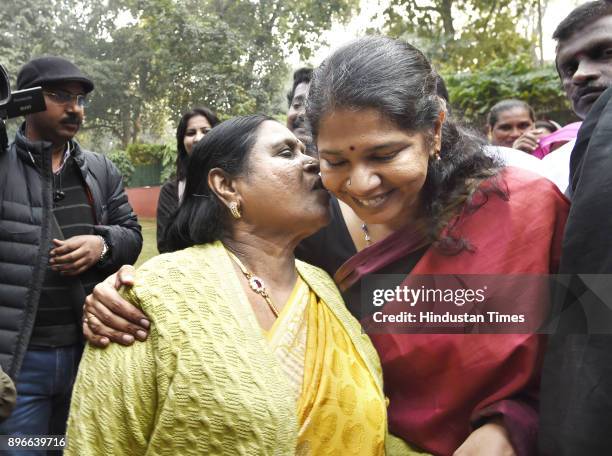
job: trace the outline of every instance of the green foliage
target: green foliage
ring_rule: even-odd
[[[502,60],[521,54],[533,52],[535,37],[527,38],[516,29],[520,20],[533,13],[534,2],[530,0],[440,0],[429,2],[421,0],[391,0],[390,5],[383,13],[386,21],[385,30],[390,36],[406,39],[424,51],[440,71],[449,72],[479,68],[496,59]]]
[[[131,161],[126,152],[121,150],[114,150],[106,156],[114,163],[114,164],[118,169],[123,177],[123,181],[125,187],[129,186],[131,178],[135,170],[134,166]]]
[[[15,79],[18,68],[30,58],[44,54],[62,55],[72,60],[91,76],[96,86],[80,138],[95,150],[126,149],[132,144],[136,162],[161,161],[163,181],[174,172],[176,152],[173,147],[140,145],[144,142],[165,143],[180,115],[193,105],[204,105],[216,110],[221,119],[260,111],[282,118],[285,109],[283,83],[288,79],[289,69],[285,63],[290,50],[297,49],[305,61],[319,45],[321,34],[336,22],[347,22],[359,7],[359,0],[301,1],[267,0],[13,0],[4,2],[0,11],[0,46],[3,50],[2,61]],[[467,121],[481,124],[490,106],[502,98],[513,97],[527,100],[541,113],[568,112],[554,68],[533,66],[535,35],[518,29],[535,13],[533,0],[391,0],[384,14],[386,22],[383,33],[408,39],[427,54],[447,80],[454,108],[465,115]],[[112,155],[122,162],[129,161],[128,154],[114,151]]]
[[[162,183],[167,181],[172,177],[176,175],[176,150],[169,146],[165,146],[162,152],[161,158],[161,162],[162,168],[160,179]]]
[[[131,143],[126,149],[126,154],[134,165],[149,164],[160,162],[163,155],[163,151],[167,146],[163,145],[139,143]]]
[[[537,116],[550,115],[556,115],[559,121],[568,120],[558,117],[568,110],[568,102],[560,86],[558,75],[553,65],[549,65],[542,67],[533,67],[528,58],[519,58],[504,62],[497,60],[491,62],[477,71],[471,71],[445,75],[451,103],[455,113],[468,123],[484,126],[487,113],[494,104],[506,98],[516,98],[527,102],[535,108]]]
[[[539,116],[548,116],[563,123],[573,120],[565,97],[561,89],[555,68],[551,65],[540,66],[535,64],[535,51],[539,30],[537,19],[538,3],[545,8],[548,1],[534,2],[530,0],[390,0],[389,6],[384,12],[386,32],[392,36],[404,38],[423,51],[432,61],[435,67],[444,77],[448,87],[452,106],[457,116],[469,124],[483,126],[490,107],[504,98],[518,98],[531,104]]]
[[[343,0],[290,2],[286,0],[13,0],[0,7],[0,46],[3,50],[2,60],[14,77],[19,67],[32,57],[44,54],[62,55],[72,60],[91,76],[96,85],[87,114],[86,129],[110,134],[117,139],[122,149],[145,138],[158,141],[163,137],[169,123],[174,124],[183,112],[194,105],[206,105],[217,111],[221,118],[256,112],[280,113],[283,83],[290,71],[285,62],[291,49],[297,48],[303,58],[307,59],[320,42],[321,32],[330,29],[333,21],[346,22],[358,7],[359,0]]]
[[[126,150],[126,154],[130,161],[134,165],[144,165],[157,163],[161,165],[161,182],[164,182],[174,175],[176,170],[176,151],[172,146],[160,144],[155,144],[133,143],[128,146]]]

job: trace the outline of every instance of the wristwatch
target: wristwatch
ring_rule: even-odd
[[[103,244],[102,249],[98,263],[102,263],[107,257],[110,252],[110,249],[104,237],[99,235],[97,236],[102,240]]]

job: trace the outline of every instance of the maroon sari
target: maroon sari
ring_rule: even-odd
[[[545,340],[544,336],[524,334],[371,334],[371,338],[380,356],[384,374],[385,389],[391,403],[388,410],[390,432],[429,452],[440,455],[451,455],[463,442],[473,429],[489,417],[500,416],[518,455],[535,454],[538,417],[538,387]],[[456,274],[547,274],[557,272],[564,226],[569,210],[569,203],[552,182],[517,168],[506,168],[499,174],[509,199],[490,193],[480,207],[473,212],[466,211],[452,223],[452,236],[466,239],[472,247],[454,255],[445,254],[435,247],[428,249],[410,273],[415,275]],[[408,231],[396,233],[352,257],[337,271],[335,278],[341,289],[346,289],[365,275],[373,273],[423,246],[422,238]],[[492,184],[486,181],[481,188]]]

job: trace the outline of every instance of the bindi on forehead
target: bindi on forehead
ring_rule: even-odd
[[[356,151],[355,146],[350,145],[349,148],[350,151],[355,151],[355,149]]]

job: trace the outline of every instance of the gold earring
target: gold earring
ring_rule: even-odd
[[[349,178],[347,182],[347,187],[350,187],[351,185],[351,179]]]
[[[241,214],[239,206],[239,204],[235,202],[231,202],[229,206],[232,216],[236,219],[237,219],[241,218]]]

